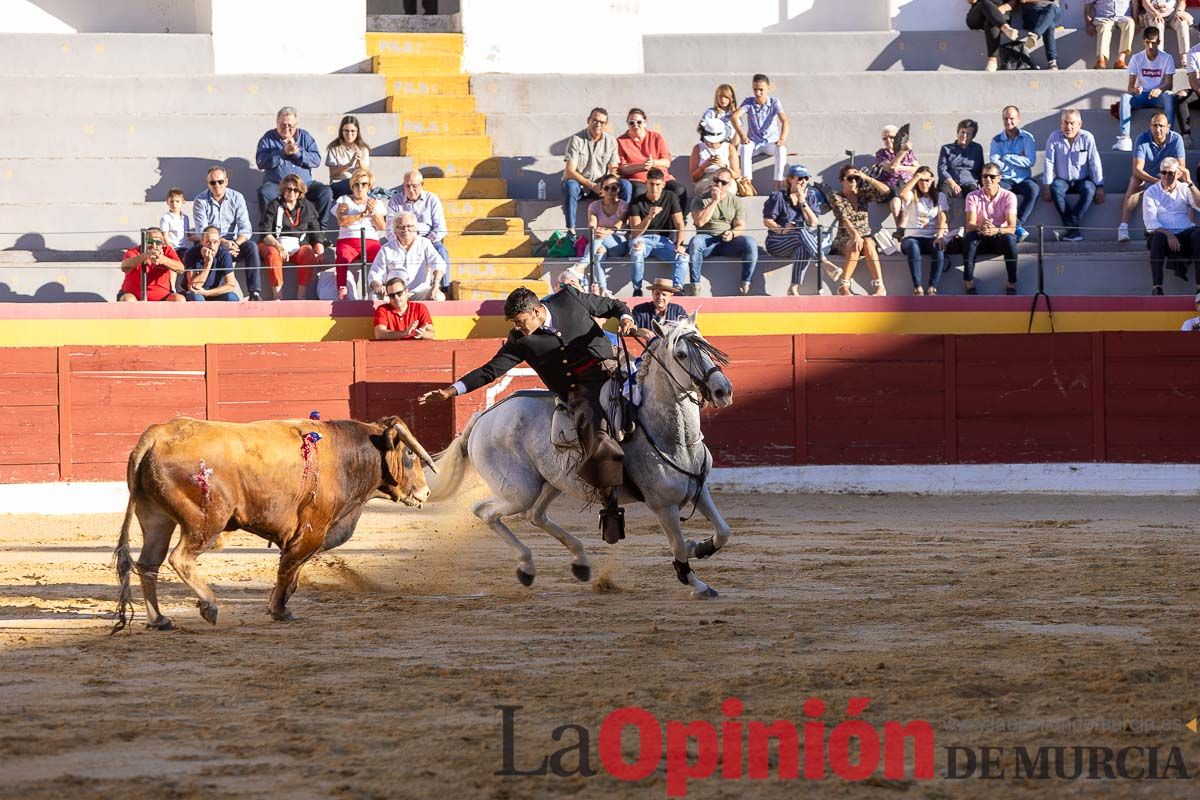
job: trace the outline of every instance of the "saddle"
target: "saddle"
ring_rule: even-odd
[[[600,394],[600,404],[605,413],[611,434],[619,443],[633,430],[635,410],[622,392],[623,376],[619,375],[605,382]],[[557,449],[580,450],[578,435],[573,418],[565,402],[555,395],[555,407],[552,419],[551,432],[551,441]]]

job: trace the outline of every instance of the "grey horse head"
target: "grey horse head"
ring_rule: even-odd
[[[670,375],[673,382],[684,391],[698,391],[702,402],[708,401],[718,408],[728,407],[733,401],[733,386],[722,370],[729,362],[728,355],[708,342],[696,327],[694,314],[690,317],[661,325],[656,321],[652,322],[652,328],[658,337],[649,347],[652,362],[659,363]]]

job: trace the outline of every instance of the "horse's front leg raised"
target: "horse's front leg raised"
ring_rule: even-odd
[[[701,543],[689,539],[687,543],[689,555],[698,559],[707,558],[723,547],[728,541],[730,534],[730,528],[716,507],[707,487],[703,487],[696,505],[697,510],[714,526],[714,535]]]
[[[667,536],[674,558],[675,571],[680,582],[692,587],[692,599],[710,599],[718,596],[718,592],[710,587],[696,576],[689,563],[689,544],[685,539],[679,519],[679,506],[671,505],[664,508],[654,510]]]

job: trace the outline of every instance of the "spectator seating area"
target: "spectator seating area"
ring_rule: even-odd
[[[1077,107],[1102,151],[1108,200],[1087,215],[1083,243],[1046,242],[1046,290],[1052,294],[1147,295],[1150,281],[1139,215],[1134,216],[1134,242],[1116,243],[1121,197],[1130,174],[1130,154],[1109,151],[1118,127],[1108,109],[1126,87],[1124,71],[1089,69],[1094,45],[1081,31],[1059,31],[1059,71],[983,72],[983,35],[966,31],[646,36],[644,75],[462,75],[460,34],[371,33],[367,38],[373,74],[299,75],[215,75],[209,36],[168,34],[0,35],[0,85],[9,99],[0,176],[0,301],[115,300],[120,252],[161,215],[168,188],[181,185],[189,198],[201,191],[207,166],[221,163],[259,221],[253,194],[262,177],[253,164],[254,142],[274,124],[275,110],[289,104],[324,149],[346,112],[360,117],[378,185],[395,189],[414,166],[446,206],[452,272],[461,299],[500,297],[522,282],[546,290],[564,263],[533,257],[537,243],[564,226],[558,199],[566,138],[580,130],[593,105],[609,109],[611,133],[621,134],[627,108],[645,108],[649,126],[664,135],[673,157],[672,174],[685,179],[698,119],[720,83],[733,83],[739,100],[749,94],[751,73],[766,72],[790,118],[789,157],[832,186],[851,149],[860,167],[870,164],[884,125],[910,123],[913,147],[920,163],[934,165],[941,145],[953,140],[957,121],[970,117],[981,124],[977,140],[986,150],[1006,104],[1017,104],[1040,149],[1034,177],[1041,175],[1042,148],[1063,107]],[[761,252],[752,294],[783,295],[789,282],[790,264]],[[707,258],[700,294],[737,295],[738,269],[733,261]],[[746,199],[748,232],[762,242],[761,207],[772,184],[770,167],[759,162],[754,174],[759,196]],[[1036,236],[1022,246],[1018,288],[1023,295],[1035,291]],[[885,280],[893,295],[912,289],[902,255],[885,258]],[[1002,292],[1003,264],[991,258],[976,268],[981,294]],[[940,287],[945,295],[961,292],[961,256],[954,256]],[[609,289],[627,294],[629,265],[617,263],[610,270]],[[1031,224],[1059,225],[1051,204],[1041,200]],[[832,286],[810,269],[803,292],[828,293]],[[1167,294],[1191,294],[1193,284],[1168,276]],[[647,280],[669,274],[669,264],[647,261]],[[1150,111],[1135,114],[1133,135],[1147,129]],[[871,216],[878,228],[887,210],[877,205]],[[546,200],[537,200],[539,180],[546,184]],[[860,265],[858,293],[869,276]],[[324,166],[313,175],[327,181]]]

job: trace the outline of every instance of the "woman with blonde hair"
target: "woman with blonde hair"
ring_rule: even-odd
[[[336,274],[337,299],[358,299],[349,295],[347,284],[348,264],[354,263],[363,257],[367,263],[372,263],[380,247],[380,231],[386,230],[386,203],[368,195],[375,183],[374,174],[364,168],[353,173],[350,179],[350,194],[338,198],[335,205],[335,212],[339,226],[339,233],[335,248],[337,269]],[[363,251],[363,241],[365,237],[365,255]]]
[[[261,263],[268,268],[268,278],[275,300],[282,299],[283,265],[289,263],[297,266],[297,300],[308,299],[308,288],[311,281],[312,266],[320,263],[325,252],[326,242],[315,207],[305,197],[306,186],[297,174],[288,174],[280,181],[280,196],[270,201],[264,211],[260,229],[264,232],[258,246]]]
[[[741,143],[732,122],[732,116],[737,107],[734,87],[727,83],[719,85],[716,89],[714,95],[713,105],[704,111],[700,121],[701,125],[707,119],[714,118],[722,122],[726,129],[727,139],[735,145]]]

